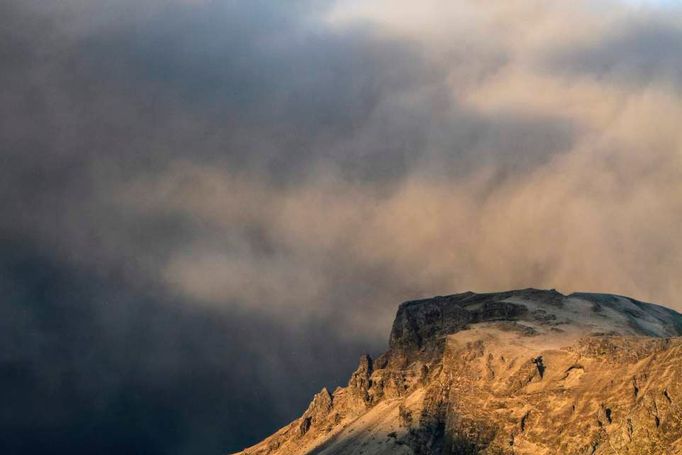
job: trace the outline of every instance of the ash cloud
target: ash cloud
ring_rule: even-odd
[[[343,382],[360,352],[382,350],[396,305],[405,299],[459,291],[538,287],[619,293],[680,309],[682,248],[678,233],[682,220],[682,113],[676,55],[680,10],[650,9],[644,14],[620,3],[455,2],[301,1],[285,5],[274,1],[16,1],[0,0],[0,161],[0,221],[2,342],[0,386],[13,398],[0,420],[3,453],[32,453],[56,447],[69,452],[213,453],[241,449],[297,415],[318,388]]]

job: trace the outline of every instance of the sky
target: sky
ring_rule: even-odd
[[[682,6],[674,1],[397,0],[0,0],[0,389],[0,452],[8,454],[59,453],[203,454],[233,452],[258,441],[300,414],[318,389],[344,384],[362,353],[383,351],[398,303],[409,299],[466,291],[491,291],[530,287],[616,293],[682,310]]]

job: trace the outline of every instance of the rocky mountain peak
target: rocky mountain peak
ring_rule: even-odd
[[[669,454],[682,452],[682,315],[667,308],[616,295],[587,293],[562,294],[554,290],[527,289],[481,294],[469,292],[406,302],[400,305],[390,334],[388,351],[375,359],[361,355],[357,369],[351,375],[347,386],[331,393],[325,388],[316,395],[302,416],[259,444],[243,451],[243,455],[338,455],[360,453],[367,455],[470,454],[487,453],[506,454]]]

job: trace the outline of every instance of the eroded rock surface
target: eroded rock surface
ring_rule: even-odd
[[[427,454],[682,454],[682,316],[669,309],[613,295],[579,293],[565,296],[555,291],[530,289],[489,294],[464,293],[400,304],[390,337],[389,350],[375,360],[363,355],[347,386],[330,393],[325,389],[318,393],[302,416],[262,442],[240,453],[244,455]]]

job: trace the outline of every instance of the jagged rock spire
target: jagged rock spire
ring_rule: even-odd
[[[368,354],[364,354],[360,358],[359,364],[357,369],[351,376],[348,385],[349,390],[354,394],[360,397],[365,403],[369,404],[371,400],[369,394],[369,390],[372,384],[371,377],[373,370],[373,362],[371,358]]]

